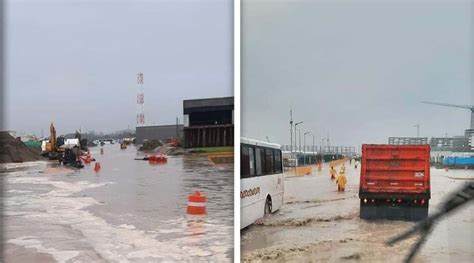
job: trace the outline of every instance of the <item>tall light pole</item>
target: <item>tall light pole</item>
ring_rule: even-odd
[[[417,138],[419,138],[419,136],[420,124],[419,123],[413,126],[414,127],[418,128],[417,129]]]
[[[304,135],[304,146],[303,144],[304,156],[303,154],[304,158],[304,166],[306,163],[306,143],[305,141],[306,135],[312,133],[310,132],[305,132]]]
[[[291,155],[290,159],[292,157],[293,149],[293,127],[292,110],[290,106],[290,123],[289,121],[290,127],[290,157]]]
[[[297,142],[296,138],[296,134],[297,128],[298,125],[303,124],[303,121],[299,121],[301,122],[298,122],[294,124],[295,128],[295,150],[296,148],[296,144],[297,146],[296,140]],[[299,143],[298,151],[299,150],[300,150],[301,145],[300,144],[302,143]]]
[[[299,140],[298,138],[299,144],[299,152],[301,152],[301,130],[302,129],[298,130],[298,132]]]

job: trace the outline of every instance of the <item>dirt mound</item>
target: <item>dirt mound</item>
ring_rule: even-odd
[[[0,131],[0,163],[23,162],[36,161],[41,159],[41,157],[36,148],[36,150],[28,148],[24,143],[12,137],[9,133],[4,131]]]
[[[139,149],[139,151],[152,151],[156,149],[158,147],[164,145],[158,140],[151,140],[144,142],[142,146]]]

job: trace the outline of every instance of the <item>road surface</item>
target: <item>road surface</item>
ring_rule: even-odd
[[[6,262],[129,262],[174,261],[205,261],[214,260],[222,262],[231,262],[233,254],[233,166],[213,166],[205,155],[169,157],[167,164],[151,166],[145,161],[136,161],[137,153],[135,146],[121,151],[118,144],[104,146],[104,154],[100,156],[99,147],[92,148],[92,154],[101,164],[102,169],[96,174],[93,170],[93,164],[79,170],[71,170],[49,162],[40,162],[10,165],[10,171],[1,173],[4,185],[4,230],[3,234]],[[186,215],[187,196],[197,189],[208,196],[207,209],[208,214],[203,218],[191,218]]]
[[[369,222],[359,219],[359,204],[358,193],[360,168],[356,169],[346,164],[348,184],[345,193],[337,192],[337,185],[330,178],[327,164],[323,168],[323,172],[317,172],[315,168],[310,176],[294,177],[290,171],[285,177],[285,202],[281,209],[276,213],[264,218],[261,225],[253,225],[241,232],[242,261],[282,262],[286,261],[297,262],[402,262],[411,245],[417,239],[410,239],[390,247],[383,244],[387,239],[409,228],[415,223],[400,221],[385,221]],[[416,262],[472,262],[474,255],[474,208],[472,204],[438,224],[416,258]],[[436,207],[447,194],[467,182],[458,178],[474,178],[474,172],[461,170],[449,171],[431,169],[432,197],[430,203],[430,213],[434,212]]]

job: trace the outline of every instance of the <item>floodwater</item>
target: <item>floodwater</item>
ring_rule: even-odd
[[[358,194],[360,167],[356,169],[346,164],[347,187],[344,193],[337,192],[336,182],[330,179],[328,165],[323,166],[323,171],[319,172],[314,169],[311,176],[294,177],[291,171],[286,174],[285,183],[285,203],[279,211],[263,219],[260,225],[253,225],[241,232],[242,261],[297,262],[402,262],[416,238],[412,238],[389,247],[384,244],[388,239],[410,228],[415,223],[403,221],[366,221],[359,219],[359,203]],[[474,255],[474,209],[472,201],[471,204],[456,212],[452,216],[442,219],[433,231],[417,256],[414,262],[472,262]],[[468,182],[465,178],[474,178],[474,170],[448,170],[431,169],[432,196],[430,203],[430,213],[436,211],[436,207],[449,193]]]
[[[5,186],[4,205],[4,236],[6,262],[134,262],[167,261],[206,261],[229,262],[233,257],[233,166],[216,166],[211,164],[206,155],[198,155],[169,157],[167,164],[150,166],[147,161],[133,160],[138,157],[135,146],[121,151],[118,144],[104,146],[104,155],[99,154],[100,147],[91,148],[92,156],[100,162],[102,169],[96,174],[93,169],[93,163],[80,170],[73,170],[62,167],[53,162],[41,162],[20,164],[19,168],[1,174]],[[186,216],[187,196],[195,191],[200,191],[207,196],[207,215],[200,217]]]

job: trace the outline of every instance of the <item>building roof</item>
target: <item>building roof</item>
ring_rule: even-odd
[[[184,109],[193,108],[209,107],[230,106],[234,107],[234,97],[219,97],[217,98],[207,98],[197,99],[183,100],[183,105]]]
[[[243,137],[241,137],[241,143],[251,145],[266,147],[276,149],[281,149],[281,145],[279,144],[262,141],[257,140]]]
[[[183,124],[169,124],[167,125],[153,125],[141,126],[137,126],[136,129],[151,129],[155,128],[170,127],[174,127],[178,126],[179,127],[183,127]]]

